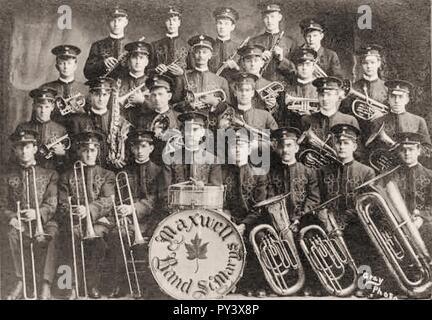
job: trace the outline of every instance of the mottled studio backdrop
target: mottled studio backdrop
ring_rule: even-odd
[[[127,38],[136,39],[144,35],[147,41],[152,41],[164,36],[164,25],[156,13],[158,8],[169,3],[179,4],[184,10],[181,33],[188,36],[200,33],[206,33],[215,37],[214,22],[212,12],[216,6],[227,5],[239,10],[241,17],[233,36],[241,41],[246,37],[262,32],[262,24],[257,0],[187,0],[172,2],[159,0],[105,1],[99,0],[85,1],[81,0],[69,1],[40,0],[26,1],[0,0],[0,42],[0,65],[1,87],[0,92],[1,124],[0,146],[2,151],[0,159],[3,165],[8,157],[8,148],[7,137],[19,122],[26,120],[30,117],[31,107],[28,91],[43,83],[56,78],[57,74],[54,66],[55,58],[50,51],[54,46],[67,43],[79,46],[82,50],[79,60],[77,79],[84,81],[82,70],[92,42],[107,36],[107,29],[103,13],[105,8],[116,3],[122,4],[129,12],[130,20],[127,32]],[[320,17],[326,22],[327,32],[325,42],[327,46],[337,51],[344,67],[346,76],[352,78],[354,74],[352,52],[362,44],[371,42],[383,45],[386,49],[386,78],[396,77],[409,80],[416,85],[416,90],[410,110],[427,118],[428,124],[432,123],[430,97],[431,99],[430,64],[431,58],[430,1],[416,0],[284,0],[284,30],[302,44],[302,38],[298,24],[301,19],[312,16]],[[359,30],[357,26],[358,10],[359,5],[370,5],[372,12],[372,30]],[[61,30],[57,27],[58,7],[65,4],[72,8],[72,30]]]

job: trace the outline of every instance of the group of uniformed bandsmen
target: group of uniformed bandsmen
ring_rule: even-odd
[[[304,213],[339,194],[345,195],[328,205],[328,209],[333,211],[355,261],[359,264],[375,265],[376,256],[356,215],[355,200],[357,187],[375,176],[376,171],[369,166],[368,156],[376,145],[365,147],[365,141],[385,124],[385,131],[398,145],[397,152],[403,167],[387,177],[397,182],[415,223],[430,249],[432,242],[432,172],[417,161],[431,140],[425,120],[407,111],[413,86],[405,80],[381,80],[382,47],[368,44],[356,53],[363,70],[362,78],[353,84],[353,88],[382,103],[388,104],[389,112],[375,121],[359,121],[351,112],[352,95],[345,96],[341,67],[337,53],[320,45],[325,33],[324,26],[315,19],[304,19],[300,25],[306,43],[299,46],[279,28],[284,15],[279,4],[270,3],[262,6],[262,20],[266,31],[242,44],[230,39],[240,18],[235,8],[223,7],[214,10],[216,39],[203,35],[196,35],[187,40],[180,32],[182,14],[178,8],[169,6],[164,13],[166,36],[152,44],[142,40],[126,43],[127,11],[118,7],[108,10],[109,36],[92,44],[84,69],[85,85],[75,80],[80,49],[72,45],[60,45],[50,50],[56,57],[57,80],[42,85],[31,91],[33,113],[30,121],[19,124],[10,138],[14,153],[0,178],[0,217],[9,239],[10,251],[18,280],[7,299],[20,299],[23,289],[19,243],[19,232],[29,241],[28,225],[17,220],[17,201],[21,203],[23,221],[34,221],[37,202],[45,232],[52,240],[35,244],[41,299],[49,299],[58,261],[64,259],[58,254],[68,255],[70,245],[69,214],[69,196],[74,204],[78,199],[74,163],[83,162],[90,211],[98,241],[89,244],[87,267],[89,295],[94,298],[100,297],[100,279],[108,250],[113,256],[112,298],[124,295],[124,274],[111,197],[116,193],[115,172],[127,171],[142,233],[150,238],[156,226],[168,213],[168,185],[189,181],[197,185],[225,185],[226,193],[224,208],[245,238],[246,245],[250,248],[248,233],[255,225],[266,222],[268,218],[253,208],[254,204],[275,195],[290,193],[287,206],[294,232],[316,218]],[[312,130],[316,136],[334,149],[337,161],[319,168],[311,167],[312,156],[308,155],[299,161],[298,154],[305,147],[297,141],[306,130]],[[228,152],[236,161],[226,164],[213,160],[217,155],[203,148],[202,140],[206,129],[216,133],[220,128],[237,132],[235,142],[227,146]],[[265,296],[266,286],[262,272],[251,251],[240,288],[245,294]],[[258,174],[249,158],[253,148],[264,148],[266,138],[258,132],[266,129],[271,130],[271,165],[268,174]],[[287,110],[286,96],[316,100],[316,110]],[[83,97],[82,109],[62,116],[57,106],[58,96],[70,104]],[[164,154],[178,151],[191,162],[165,163]],[[113,130],[117,130],[117,147],[124,150],[120,162],[112,161]],[[261,94],[275,81],[283,84],[285,90],[268,95]],[[81,203],[72,214],[83,221],[87,218],[87,208]],[[320,294],[321,290],[311,281],[304,289],[304,294]],[[118,209],[121,216],[132,214],[132,205],[121,205]],[[72,141],[70,149],[66,141],[51,144],[66,134]],[[48,147],[52,157],[40,152]],[[84,236],[76,229],[75,238]],[[317,78],[317,65],[323,72]],[[129,130],[122,131],[125,122]],[[232,118],[244,121],[234,123]]]

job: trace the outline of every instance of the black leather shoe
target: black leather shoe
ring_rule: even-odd
[[[15,287],[7,297],[6,299],[9,300],[16,300],[22,298],[23,288],[23,283],[22,281],[18,281]]]
[[[256,297],[261,298],[265,298],[267,295],[265,290],[263,289],[258,289],[260,290],[256,290],[255,295]]]
[[[109,298],[119,298],[125,296],[125,294],[123,290],[118,286],[116,286],[109,295]]]
[[[94,287],[90,290],[89,295],[89,297],[93,299],[99,299],[101,296],[99,291],[98,288]]]

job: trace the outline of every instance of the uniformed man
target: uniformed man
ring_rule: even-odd
[[[263,57],[266,62],[270,61],[268,65],[262,74],[267,79],[271,81],[279,80],[280,75],[278,69],[283,65],[285,70],[290,70],[294,71],[294,67],[289,59],[289,55],[297,46],[295,40],[284,34],[276,46],[276,43],[280,37],[281,32],[280,27],[280,23],[283,17],[281,7],[279,4],[269,3],[261,6],[262,16],[265,28],[265,32],[262,34],[252,38],[250,41],[251,44],[257,44],[261,45],[266,49],[263,54]],[[273,51],[269,51],[272,49],[273,47]]]
[[[242,71],[250,73],[256,76],[257,78],[255,85],[256,92],[253,98],[253,107],[260,109],[264,109],[273,113],[277,114],[278,111],[283,104],[283,96],[282,92],[279,96],[268,95],[262,96],[258,93],[268,86],[272,83],[261,75],[261,70],[264,64],[263,53],[266,49],[260,45],[253,45],[249,44],[239,49],[238,52],[241,58],[240,63]],[[231,90],[234,91],[234,82],[231,82]]]
[[[385,123],[385,131],[391,138],[395,138],[396,134],[402,132],[416,132],[423,135],[426,143],[430,144],[431,142],[429,133],[425,119],[421,117],[406,111],[406,107],[410,100],[409,94],[413,87],[413,85],[407,81],[401,80],[390,80],[385,82],[385,85],[388,89],[388,101],[390,108],[390,112],[382,117],[375,120],[372,125],[373,129],[372,129],[374,133],[380,128],[383,123]]]
[[[100,149],[101,143],[104,139],[103,135],[96,131],[85,131],[78,134],[74,140],[77,144],[77,151],[78,159],[84,164],[84,173],[85,177],[82,177],[79,168],[77,174],[79,181],[75,181],[75,175],[74,168],[70,168],[60,176],[58,198],[59,196],[59,212],[63,224],[69,225],[69,220],[70,210],[68,197],[72,197],[71,201],[73,205],[79,205],[73,212],[75,218],[85,221],[88,208],[90,213],[94,230],[98,238],[85,242],[87,285],[89,289],[89,296],[95,299],[100,298],[100,293],[99,289],[101,272],[107,247],[106,238],[110,229],[114,224],[112,213],[113,206],[111,196],[115,194],[115,178],[114,173],[99,166],[96,162]],[[86,229],[81,233],[77,222],[75,220],[74,225],[74,237],[77,243],[86,235]],[[87,195],[84,195],[82,187],[79,187],[79,196],[77,193],[77,183],[81,186],[82,182],[86,185]],[[86,208],[83,200],[86,196],[90,207]],[[70,298],[75,298],[77,293],[73,290]],[[81,199],[81,203],[77,202],[77,196]]]
[[[154,132],[138,129],[129,133],[127,142],[132,154],[133,162],[126,166],[124,170],[127,173],[134,203],[133,206],[124,204],[117,207],[119,218],[128,217],[129,222],[128,229],[133,243],[135,231],[131,222],[131,217],[134,207],[139,224],[140,230],[144,238],[148,241],[157,225],[164,217],[161,200],[167,191],[162,180],[162,172],[161,168],[150,160],[150,156],[154,149]],[[114,269],[113,290],[109,297],[116,298],[124,295],[125,271],[119,240],[118,230],[116,229],[111,231],[112,245],[115,247],[112,253],[114,260]],[[126,231],[122,226],[122,235],[125,239],[123,243],[127,244]],[[128,194],[122,194],[123,200],[127,198]],[[134,250],[134,255],[137,257],[139,253]],[[119,183],[125,183],[121,179]],[[149,293],[147,288],[145,295]],[[145,285],[142,289],[146,289]]]
[[[128,24],[128,14],[125,10],[117,6],[107,11],[107,22],[110,32],[109,36],[92,44],[87,60],[84,67],[84,74],[87,79],[91,79],[102,76],[109,76],[115,78],[125,72],[125,68],[119,60],[119,58],[124,58],[124,46],[127,42],[125,39],[125,29]]]
[[[343,233],[346,244],[357,266],[364,264],[371,266],[374,274],[376,270],[373,263],[378,256],[372,245],[366,232],[365,232],[356,212],[356,195],[360,194],[363,190],[354,190],[359,186],[373,178],[375,174],[373,169],[355,160],[354,153],[357,147],[357,143],[360,133],[359,125],[352,125],[348,123],[341,123],[331,127],[331,133],[334,140],[333,144],[337,154],[338,158],[342,164],[331,164],[322,168],[319,172],[318,179],[320,186],[321,197],[322,201],[326,201],[338,195],[342,195],[340,198],[328,204],[327,209],[334,217],[338,227]],[[327,215],[320,215],[327,227],[328,231],[332,230]],[[361,290],[355,294],[362,295]]]
[[[84,112],[83,108],[85,103],[85,98],[88,91],[86,86],[82,82],[75,80],[75,74],[78,64],[78,56],[81,52],[81,49],[72,45],[60,45],[53,48],[51,51],[56,57],[56,68],[59,74],[59,79],[43,84],[40,88],[52,88],[57,92],[57,96],[67,99],[74,97],[76,97],[69,100],[69,103],[75,107],[73,112],[77,113]],[[57,122],[66,125],[67,121],[69,120],[70,114],[62,116],[58,109],[55,109],[52,116],[52,119]]]
[[[215,40],[213,51],[213,55],[209,62],[209,71],[216,73],[222,66],[226,67],[221,71],[220,75],[228,80],[229,80],[233,72],[240,69],[236,61],[230,58],[235,54],[240,44],[240,43],[231,38],[231,34],[235,29],[236,23],[239,19],[239,15],[237,11],[230,7],[218,7],[212,12],[216,22],[216,26],[217,36]]]
[[[268,179],[266,174],[259,174],[249,161],[249,157],[255,144],[252,140],[252,135],[245,128],[237,127],[227,129],[235,134],[235,140],[228,144],[228,162],[222,166],[222,171],[223,183],[226,187],[226,198],[224,204],[224,212],[228,214],[233,222],[238,225],[238,231],[244,236],[247,252],[253,252],[248,236],[253,227],[261,223],[268,223],[268,220],[253,208],[254,205],[267,198],[267,193]],[[246,268],[242,279],[239,284],[240,291],[242,291],[248,296],[266,297],[266,285],[262,271],[257,260],[256,255],[252,253],[247,259]]]
[[[401,132],[396,135],[396,140],[399,144],[398,153],[402,163],[402,167],[383,179],[384,186],[388,181],[392,181],[396,183],[408,208],[415,226],[417,227],[429,251],[432,252],[432,220],[431,216],[432,200],[432,171],[424,167],[419,161],[419,157],[422,151],[421,144],[425,142],[424,136],[415,132]]]
[[[317,52],[317,63],[325,73],[327,76],[331,76],[343,78],[343,74],[339,58],[336,52],[330,49],[323,47],[321,43],[324,37],[324,26],[315,19],[308,18],[300,21],[300,28],[302,29],[302,33],[305,40],[305,46],[311,48]],[[318,76],[321,77],[325,75],[319,74]]]
[[[85,82],[89,87],[89,104],[85,106],[86,111],[84,114],[76,115],[71,119],[71,125],[68,131],[73,135],[85,131],[92,130],[96,130],[104,134],[106,139],[111,133],[111,126],[114,104],[110,102],[114,85],[114,79],[101,77]],[[112,164],[108,157],[110,147],[107,139],[106,141],[101,142],[99,155],[101,166],[106,167]],[[129,122],[120,114],[118,128],[121,132],[126,127]],[[124,165],[125,158],[122,163]],[[121,163],[118,167],[122,167]]]
[[[158,74],[162,74],[167,72],[171,76],[180,76],[183,74],[183,70],[187,68],[188,48],[187,41],[183,37],[179,35],[179,31],[181,24],[181,16],[182,14],[180,8],[173,6],[169,6],[163,14],[162,20],[164,21],[167,32],[165,37],[152,43],[153,49],[153,62],[152,64]]]
[[[198,186],[211,185],[221,185],[221,167],[218,163],[215,155],[207,150],[203,138],[206,134],[208,117],[204,114],[196,111],[190,111],[179,115],[178,118],[181,123],[181,127],[182,136],[179,143],[175,144],[177,140],[173,139],[172,143],[167,143],[164,152],[163,158],[164,164],[163,168],[164,180],[167,186],[177,183],[191,181]]]
[[[301,120],[302,116],[312,114],[311,110],[302,110],[303,104],[292,101],[290,97],[307,98],[319,101],[318,100],[318,94],[316,88],[312,83],[316,78],[314,73],[317,55],[316,51],[308,48],[300,48],[293,51],[292,60],[296,68],[296,75],[289,80],[285,92],[285,101],[287,104],[287,108],[281,109],[278,117],[283,124],[295,127],[300,128]],[[318,103],[312,102],[308,105],[318,111]],[[290,110],[288,108],[295,108],[297,104],[298,109]]]
[[[10,137],[17,161],[9,165],[7,172],[1,175],[0,194],[0,207],[1,221],[8,233],[9,243],[17,279],[17,283],[7,299],[12,300],[21,298],[23,293],[22,267],[20,256],[20,249],[19,232],[23,232],[25,264],[26,274],[31,268],[31,262],[29,253],[29,242],[33,240],[37,282],[37,287],[42,289],[37,294],[40,298],[46,300],[51,298],[51,285],[55,276],[56,250],[58,227],[55,221],[55,214],[57,207],[57,186],[58,174],[53,170],[45,169],[36,164],[37,142],[37,133],[33,131],[24,129],[17,129]],[[40,214],[43,230],[46,236],[35,237],[37,214]],[[17,202],[20,202],[21,214],[21,230],[17,214]],[[33,281],[30,272],[26,278],[27,285]],[[29,223],[31,223],[32,233],[34,238],[30,239]],[[40,212],[36,212],[38,206]]]
[[[70,143],[69,138],[64,140],[48,148],[46,146],[50,145],[54,142],[68,134],[65,127],[51,120],[52,113],[54,109],[54,100],[57,94],[57,92],[50,88],[38,89],[31,90],[29,95],[33,98],[33,110],[31,120],[27,122],[22,123],[17,126],[17,130],[26,129],[37,132],[37,137],[40,144],[38,152],[36,156],[39,165],[48,169],[54,169],[61,171],[68,163],[69,158],[67,153],[66,148]]]

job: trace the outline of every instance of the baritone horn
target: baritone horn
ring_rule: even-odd
[[[315,168],[319,168],[330,163],[336,163],[341,164],[340,160],[337,157],[337,153],[333,148],[328,145],[326,141],[322,141],[314,132],[311,127],[301,135],[297,141],[298,145],[302,144],[307,146],[299,155],[299,160],[307,166]],[[307,158],[308,153],[311,155]]]
[[[367,93],[366,88],[364,88],[365,94],[362,93],[352,88],[350,83],[348,89],[348,83],[344,84],[347,86],[346,91],[347,95],[353,95],[357,98],[352,102],[351,108],[354,115],[360,119],[367,121],[372,121],[377,119],[388,113],[390,109],[388,106],[373,99],[368,96]]]
[[[25,170],[25,193],[26,205],[24,210],[21,209],[21,205],[19,201],[17,203],[17,213],[20,253],[21,266],[23,289],[23,297],[27,300],[37,300],[37,280],[36,265],[34,247],[35,242],[42,243],[51,240],[50,236],[44,232],[39,205],[39,199],[37,190],[36,175],[35,168],[30,166],[30,170]],[[33,291],[32,296],[29,296],[27,292],[26,263],[24,248],[24,243],[23,234],[24,230],[23,219],[27,224],[30,241],[30,260]],[[34,201],[35,219],[35,227],[32,223],[32,220],[25,219],[21,216],[25,211],[31,209],[31,189],[32,191]],[[32,184],[30,184],[30,180],[32,180]]]
[[[289,215],[286,208],[286,198],[289,194],[272,197],[257,204],[253,207],[258,208],[266,209],[269,213],[272,219],[273,225],[264,224],[254,227],[250,233],[249,238],[262,269],[267,282],[275,293],[282,296],[292,295],[299,291],[303,286],[305,281],[305,275],[290,227]]]
[[[75,204],[72,204],[72,197],[68,196],[69,208],[70,228],[71,234],[73,263],[75,282],[75,293],[78,298],[87,298],[88,295],[85,254],[84,247],[84,241],[92,241],[100,237],[96,234],[93,225],[90,209],[86,183],[85,179],[84,164],[82,161],[78,160],[73,164],[75,191]],[[83,278],[84,295],[80,295],[80,287],[78,279],[78,258],[75,237],[75,227],[78,227],[79,239],[79,252],[81,260],[82,280]],[[84,218],[86,225],[85,235],[84,233],[82,219],[78,216],[78,224],[74,224],[74,217],[77,216],[77,210],[80,206],[84,205],[86,214]],[[84,199],[84,204],[82,202]]]
[[[329,235],[319,225],[310,225],[300,230],[300,245],[307,259],[311,265],[319,280],[327,292],[333,295],[342,297],[350,295],[355,289],[357,284],[357,268],[353,259],[348,249],[342,236],[342,232],[336,222],[332,213],[324,209],[322,214],[327,215],[331,230]]]
[[[371,191],[358,196],[356,202],[356,209],[360,219],[366,231],[383,258],[392,275],[396,280],[401,290],[411,297],[417,298],[430,297],[432,287],[431,270],[431,260],[430,255],[418,230],[411,219],[411,214],[408,209],[397,186],[393,181],[390,181],[383,186],[371,186]]]
[[[139,224],[128,176],[126,172],[122,171],[116,174],[116,186],[119,205],[116,205],[115,197],[113,194],[112,198],[114,209],[114,213],[118,230],[119,238],[121,246],[123,259],[124,261],[126,274],[131,296],[141,297],[141,289],[136,266],[134,247],[145,244],[146,242],[142,235]],[[126,215],[120,216],[118,208],[124,205],[131,206],[132,210],[131,218],[134,236],[133,240],[129,230],[130,223]],[[133,288],[129,270],[128,259],[126,255],[126,248],[122,234],[122,226],[125,233],[131,263],[135,281],[136,293]]]
[[[398,165],[399,161],[397,155],[393,151],[400,145],[392,139],[385,131],[385,123],[383,123],[377,132],[371,135],[365,143],[366,148],[374,142],[379,142],[386,147],[381,148],[377,148],[372,151],[369,156],[369,163],[375,170],[380,171],[386,171]]]
[[[84,95],[80,93],[71,96],[67,98],[64,98],[60,96],[55,99],[55,105],[59,111],[62,116],[64,116],[70,113],[77,113],[82,112],[86,102],[86,99]]]

